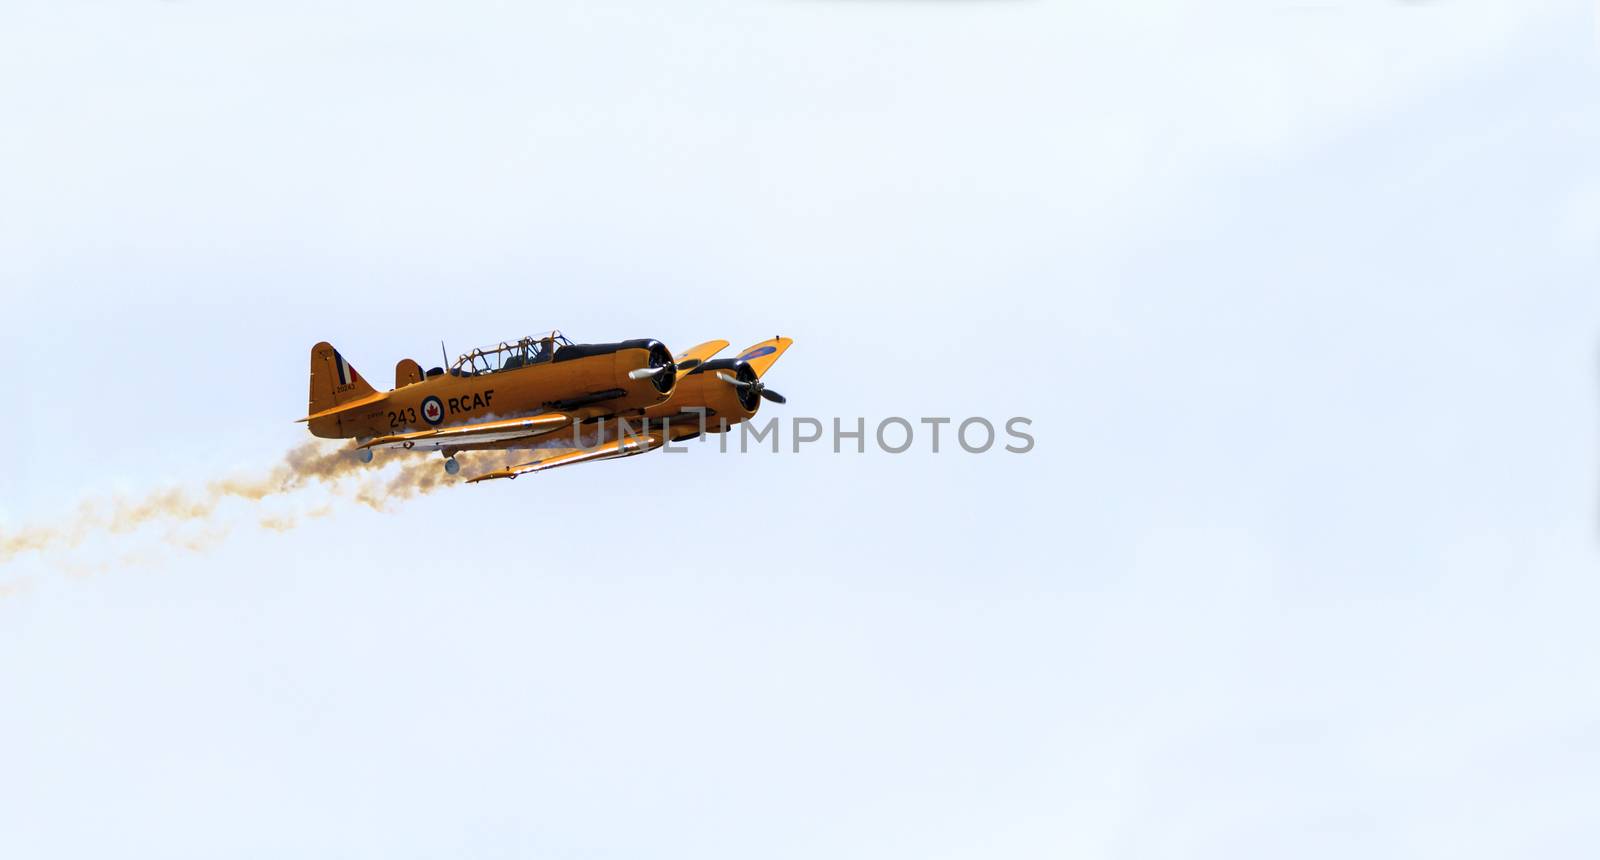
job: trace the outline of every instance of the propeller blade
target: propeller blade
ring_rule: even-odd
[[[730,384],[741,387],[747,387],[755,383],[740,380],[730,374],[720,371],[717,375],[719,379]]]
[[[664,365],[659,367],[646,367],[637,369],[629,372],[628,377],[633,380],[638,380],[647,378],[658,374],[667,369],[671,365]]]
[[[763,387],[760,392],[760,396],[768,401],[783,405],[787,402],[785,397],[778,393],[769,389]]]

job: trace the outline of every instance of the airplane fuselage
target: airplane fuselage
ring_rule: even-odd
[[[508,369],[479,373],[450,371],[342,406],[339,413],[309,420],[312,435],[325,438],[363,438],[446,427],[599,404],[614,414],[637,413],[668,398],[676,380],[671,371],[640,379],[631,379],[628,373],[651,365],[652,349],[663,349],[656,341],[638,340],[611,344],[578,344],[561,349],[549,360]]]

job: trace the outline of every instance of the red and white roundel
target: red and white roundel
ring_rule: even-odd
[[[429,425],[438,425],[444,417],[444,406],[437,396],[429,396],[422,401],[421,412],[423,418]]]

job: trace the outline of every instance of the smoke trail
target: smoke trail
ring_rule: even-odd
[[[0,532],[0,565],[25,552],[60,552],[73,550],[95,535],[130,533],[154,522],[186,523],[211,521],[223,503],[229,499],[258,503],[270,497],[290,495],[317,484],[378,511],[389,510],[390,503],[423,495],[455,482],[435,458],[407,458],[391,476],[386,464],[363,465],[348,447],[332,447],[317,441],[308,441],[288,451],[281,462],[262,474],[234,476],[212,480],[195,489],[165,488],[136,499],[86,500],[63,523],[27,526],[12,532]],[[307,520],[327,516],[335,510],[330,502],[302,514],[265,512],[256,521],[263,528],[283,533]],[[225,539],[229,525],[213,524],[219,526],[197,536],[168,531],[164,541],[171,548],[200,552]]]
[[[320,519],[333,513],[334,507],[330,501],[303,513],[271,513],[263,514],[257,522],[262,528],[277,532],[285,532],[297,527],[303,521],[309,519]]]

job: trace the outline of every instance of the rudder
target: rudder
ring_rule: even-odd
[[[308,415],[314,415],[375,393],[375,391],[330,343],[322,342],[312,347],[308,407]]]

